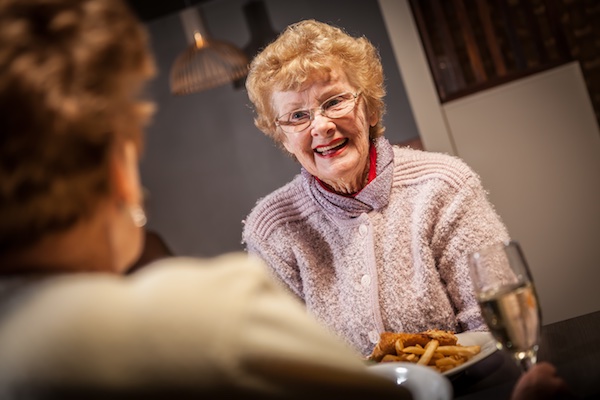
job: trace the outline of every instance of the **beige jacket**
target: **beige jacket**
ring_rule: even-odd
[[[259,260],[240,254],[228,254],[208,261],[185,258],[164,259],[130,276],[87,274],[54,276],[0,277],[0,399],[61,398],[184,398],[209,395],[213,398],[318,398],[346,392],[349,398],[367,393],[375,397],[391,390],[397,398],[405,398],[406,393],[394,385],[370,375],[360,357],[305,314],[303,306],[270,280]]]

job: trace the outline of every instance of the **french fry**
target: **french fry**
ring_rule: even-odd
[[[393,362],[404,361],[401,357],[394,355],[390,354],[386,354],[381,360],[380,362]]]
[[[473,346],[439,346],[437,351],[441,354],[446,355],[455,355],[468,356],[472,356],[479,353],[481,349],[481,347],[477,345]]]
[[[425,350],[422,347],[418,346],[409,346],[402,349],[402,352],[407,353],[415,354],[420,355],[424,354]]]
[[[401,355],[396,355],[388,354],[383,357],[381,361],[382,362],[400,362],[398,361],[415,362],[418,358],[419,357],[413,354],[406,354],[402,353]]]
[[[381,362],[391,362],[396,361],[411,362],[430,367],[440,372],[444,372],[463,364],[481,351],[481,346],[464,346],[458,343],[457,338],[453,333],[447,331],[429,330],[418,334],[385,332],[381,334],[381,338],[370,357],[371,360]]]
[[[425,350],[423,354],[417,363],[417,364],[422,365],[428,365],[433,356],[434,352],[435,352],[439,345],[439,342],[436,340],[431,340],[431,341],[427,343],[424,349]]]
[[[461,364],[464,363],[464,359],[458,359],[448,356],[450,357],[444,357],[439,359],[435,361],[435,365],[438,367],[449,366],[456,366]]]
[[[404,343],[402,339],[400,338],[395,341],[395,346],[396,354],[402,354],[402,350],[404,349]]]

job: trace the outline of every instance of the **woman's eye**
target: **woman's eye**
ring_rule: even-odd
[[[339,105],[345,101],[345,99],[341,97],[335,97],[335,98],[328,100],[323,106],[323,107],[325,110],[333,108]]]
[[[305,119],[309,118],[309,112],[305,110],[299,110],[290,113],[290,121],[301,121]]]

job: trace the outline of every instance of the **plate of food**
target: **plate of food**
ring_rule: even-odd
[[[429,330],[424,332],[414,333],[406,333],[384,332],[380,334],[380,340],[367,360],[379,364],[391,362],[406,362],[429,367],[446,376],[454,375],[489,356],[497,350],[495,341],[489,332],[467,332],[456,334],[452,332],[440,330]]]
[[[464,346],[480,346],[480,352],[475,355],[456,367],[443,372],[444,375],[453,375],[484,359],[490,355],[497,351],[496,342],[491,333],[487,332],[465,332],[456,334],[458,339],[458,343]]]
[[[443,376],[431,369],[414,363],[406,362],[384,362],[369,367],[369,371],[388,379],[406,388],[411,394],[413,400],[451,400],[453,396],[453,391],[449,380]]]

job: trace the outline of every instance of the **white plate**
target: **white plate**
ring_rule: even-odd
[[[448,379],[431,368],[407,362],[386,362],[367,367],[371,372],[389,379],[406,388],[412,395],[414,400],[451,400],[453,395],[452,387]]]
[[[443,373],[443,375],[449,376],[454,375],[489,356],[497,350],[496,343],[490,332],[465,332],[456,334],[458,340],[458,344],[465,346],[477,345],[481,345],[481,351],[476,355],[464,363]]]

